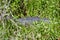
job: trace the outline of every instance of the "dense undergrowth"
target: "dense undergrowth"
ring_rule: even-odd
[[[17,0],[19,1],[15,0],[11,0],[10,4],[7,0],[3,1],[5,0],[0,0],[0,17],[2,13],[3,14],[5,15],[2,15],[2,19],[0,21],[0,40],[55,40],[60,38],[60,0],[25,0],[23,1],[24,5],[24,7],[23,5],[21,9],[20,6],[21,6],[21,2],[20,1],[22,0]],[[31,26],[31,25],[26,26],[19,24],[21,23],[14,22],[14,20],[12,19],[7,19],[9,20],[5,19],[6,17],[7,16],[11,14],[13,17],[14,18],[16,18],[30,16],[39,16],[41,18],[49,18],[50,19],[50,23],[49,24],[47,23],[42,22],[34,23],[35,24]],[[28,14],[25,16],[22,15],[26,12]]]

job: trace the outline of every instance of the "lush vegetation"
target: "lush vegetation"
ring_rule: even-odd
[[[3,16],[1,17],[0,18],[0,40],[55,40],[60,38],[60,0],[0,0],[0,16]],[[50,19],[50,23],[49,24],[47,23],[42,22],[34,23],[34,25],[30,26],[32,25],[25,26],[20,24],[20,23],[15,22],[13,21],[15,20],[11,19],[6,20],[6,16],[10,16],[8,15],[12,15],[12,17],[17,19],[21,17],[32,16],[39,16],[41,18],[46,18]]]

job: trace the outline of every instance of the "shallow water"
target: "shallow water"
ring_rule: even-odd
[[[48,24],[49,20],[50,19],[45,18],[33,17],[28,17],[24,18],[16,19],[19,20],[17,21],[24,25],[28,24],[32,24],[32,23],[37,21],[38,22],[40,21],[47,22]]]
[[[12,19],[14,18],[10,16],[11,17],[7,16],[6,19],[9,20],[7,19],[11,19],[15,20],[23,25],[30,24],[30,25],[34,23],[32,22],[36,22],[37,20],[37,22],[42,21],[48,23],[49,23],[49,19],[45,18],[41,18],[36,16],[37,17],[28,17],[16,19]],[[0,19],[1,21],[1,16]]]

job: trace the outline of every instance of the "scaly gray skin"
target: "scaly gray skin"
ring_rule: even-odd
[[[30,25],[34,22],[36,22],[37,20],[37,22],[41,21],[49,23],[49,19],[43,18],[44,19],[37,17],[28,17],[24,18],[17,19],[18,23],[19,22],[23,25],[28,25],[26,24]]]

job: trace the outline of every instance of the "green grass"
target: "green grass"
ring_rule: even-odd
[[[29,2],[26,1],[26,0],[24,1],[26,8],[27,6],[27,14],[28,12],[27,16],[38,16],[42,18],[49,18],[50,19],[50,23],[49,24],[47,23],[42,22],[34,23],[35,24],[31,26],[31,25],[26,26],[16,23],[12,20],[11,19],[2,21],[0,21],[0,40],[57,40],[55,39],[60,38],[60,4],[59,6],[60,2],[59,4],[60,1],[58,0],[29,0]],[[14,7],[15,3],[14,6],[12,2],[13,8],[14,9],[10,9],[15,11]],[[18,14],[20,14],[19,12]],[[34,10],[33,11],[33,9],[34,9]],[[16,17],[16,16],[15,15],[15,17]]]
[[[7,20],[9,21],[6,21],[5,26],[4,24],[4,28],[1,24],[0,27],[0,39],[3,40],[26,40],[24,39],[29,40],[55,40],[60,37],[60,29],[59,22],[58,22],[54,20],[52,20],[49,24],[47,23],[42,22],[34,23],[35,24],[31,26],[27,26],[19,25],[17,23],[17,27],[12,21]]]

